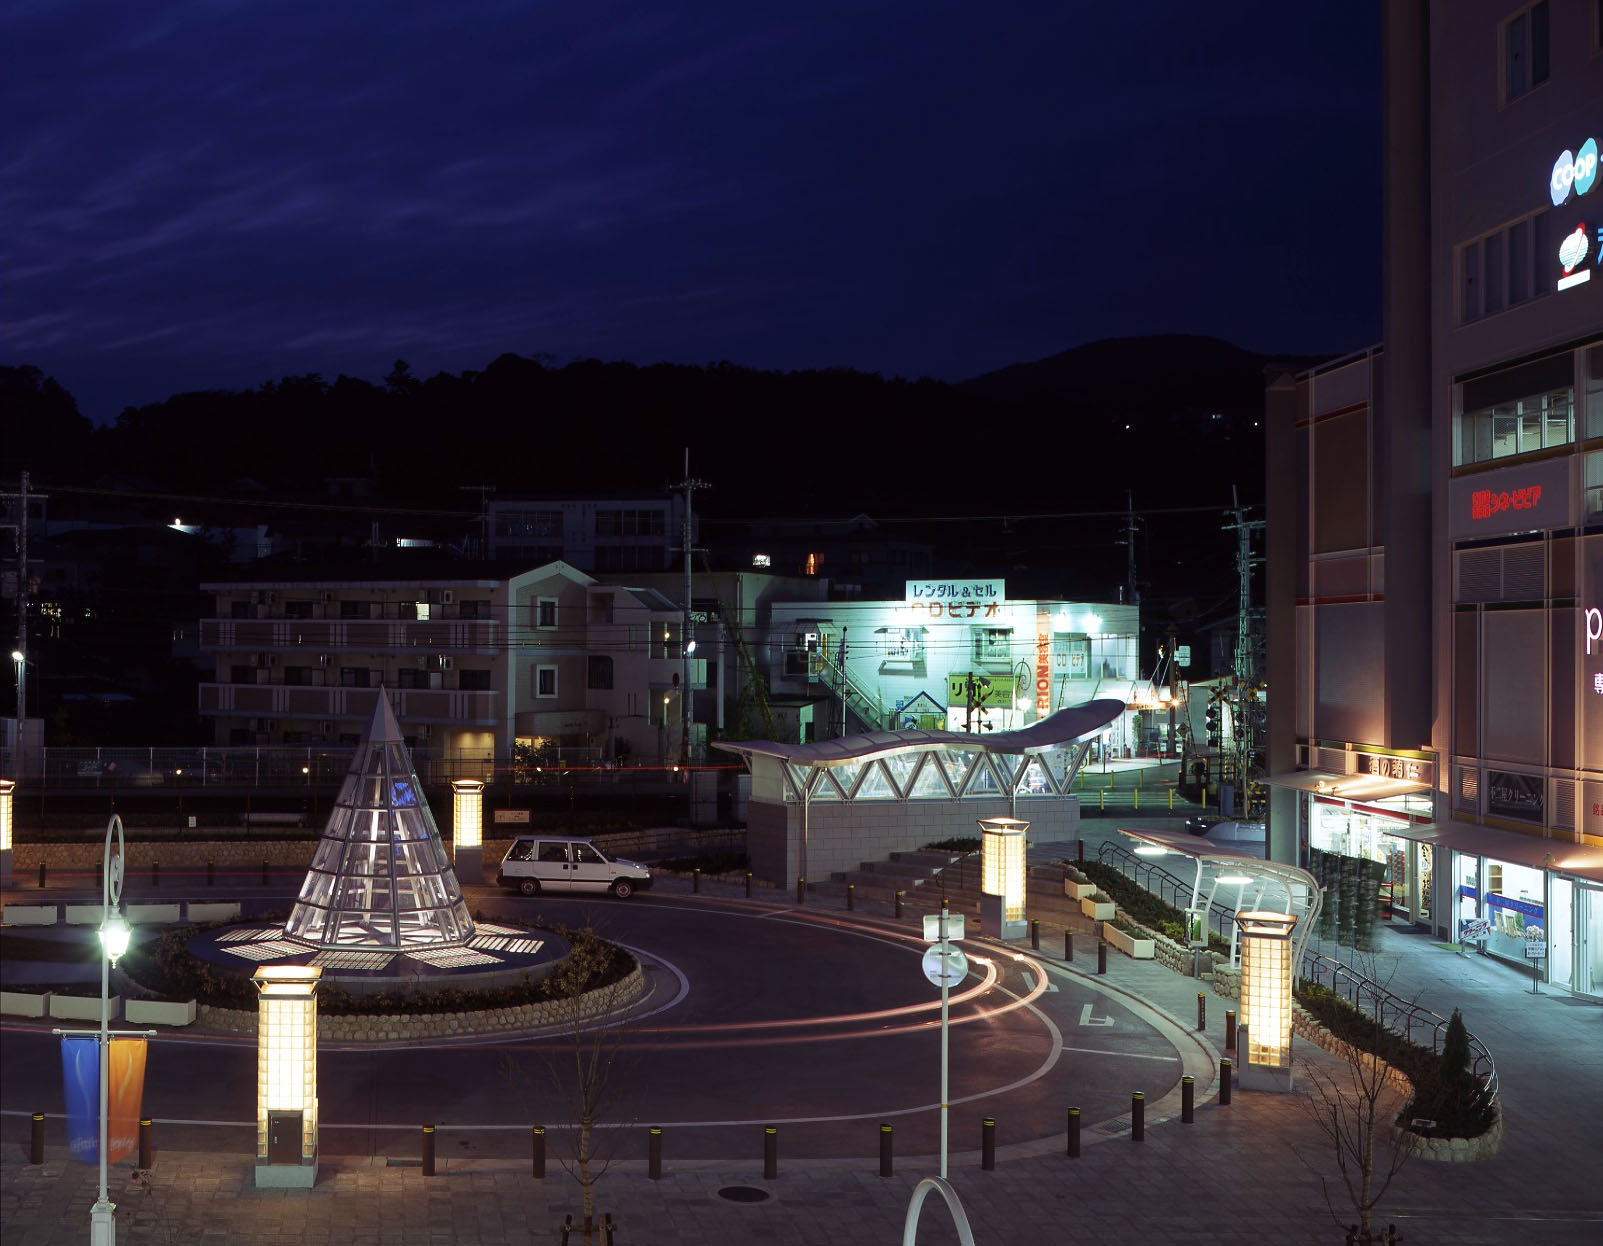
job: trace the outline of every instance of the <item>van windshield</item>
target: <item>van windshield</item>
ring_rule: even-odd
[[[586,844],[574,844],[574,858],[576,862],[592,864],[604,864],[608,862],[608,858],[592,845]]]

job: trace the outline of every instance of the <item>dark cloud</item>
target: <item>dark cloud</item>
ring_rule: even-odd
[[[1145,5],[895,3],[785,6],[742,3],[437,3],[49,0],[9,5],[0,46],[0,358],[53,372],[97,419],[178,389],[246,385],[289,372],[379,376],[403,354],[419,373],[480,366],[502,351],[862,369],[958,377],[1109,334],[1198,330],[1262,350],[1347,350],[1378,334],[1378,15],[1350,4]]]

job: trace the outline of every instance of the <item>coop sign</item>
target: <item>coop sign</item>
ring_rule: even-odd
[[[999,603],[1005,599],[1005,581],[1000,579],[968,580],[905,580],[905,600],[910,603]]]
[[[1585,195],[1592,189],[1596,180],[1598,160],[1598,146],[1595,138],[1587,138],[1576,152],[1565,149],[1555,161],[1550,178],[1550,196],[1554,207],[1562,206],[1573,196]]]

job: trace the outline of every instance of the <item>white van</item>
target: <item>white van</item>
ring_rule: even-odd
[[[541,893],[610,892],[621,900],[653,884],[649,868],[633,861],[609,857],[589,840],[569,836],[520,836],[509,848],[498,869],[498,885],[516,889],[527,897]]]

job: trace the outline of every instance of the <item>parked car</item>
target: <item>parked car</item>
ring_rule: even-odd
[[[628,898],[637,890],[649,889],[653,881],[649,868],[639,863],[621,858],[611,858],[590,840],[564,836],[522,836],[515,840],[500,863],[497,878],[498,885],[515,889],[527,897],[546,892],[558,894],[573,892],[608,892],[621,899]]]

